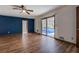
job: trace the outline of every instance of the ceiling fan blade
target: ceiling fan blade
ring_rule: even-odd
[[[27,11],[26,13],[30,15],[29,11],[28,13]]]
[[[14,7],[22,7],[19,5],[11,5]]]
[[[18,8],[12,8],[15,9],[20,9]]]
[[[26,11],[26,13],[30,15],[30,13]]]
[[[32,12],[34,11],[32,10],[26,10]]]
[[[30,15],[30,14],[25,8],[25,12]]]
[[[23,10],[20,8],[12,8],[15,10]]]

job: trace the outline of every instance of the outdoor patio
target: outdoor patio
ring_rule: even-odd
[[[54,37],[54,30],[55,32],[54,28],[46,28],[48,29],[44,28],[42,30],[42,34],[48,35],[49,36]],[[46,32],[47,32],[47,33],[46,34]]]

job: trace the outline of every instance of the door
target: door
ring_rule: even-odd
[[[51,17],[47,19],[47,35],[53,37],[54,37],[54,29],[55,31],[54,26],[54,17]]]
[[[53,15],[52,17],[48,17],[48,18],[42,20],[42,34],[52,37],[54,37],[55,28],[54,23],[55,23],[54,20],[55,22],[55,17]]]
[[[76,44],[78,48],[79,46],[79,7],[77,7],[76,10],[76,18],[77,16],[76,21],[76,40],[77,38],[76,42],[77,40],[77,44]]]
[[[48,20],[44,19],[42,21],[42,33],[43,35],[47,35],[47,21]]]

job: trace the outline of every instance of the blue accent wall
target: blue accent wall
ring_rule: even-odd
[[[28,19],[28,32],[34,32],[34,19]]]
[[[1,36],[3,34],[8,34],[8,32],[13,33],[19,33],[20,32],[21,34],[22,30],[22,18],[17,17],[5,16],[0,15],[0,32]]]
[[[34,19],[29,19],[17,17],[8,16],[4,16],[0,15],[0,35],[5,35],[9,33],[11,34],[16,33],[22,33],[22,18],[24,20],[28,20],[28,32],[34,32]]]

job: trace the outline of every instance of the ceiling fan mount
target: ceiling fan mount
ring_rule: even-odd
[[[11,5],[14,7],[11,9],[16,10],[20,10],[22,11],[20,13],[24,12],[30,15],[30,12],[33,12],[33,10],[27,9],[26,8],[24,5]]]

